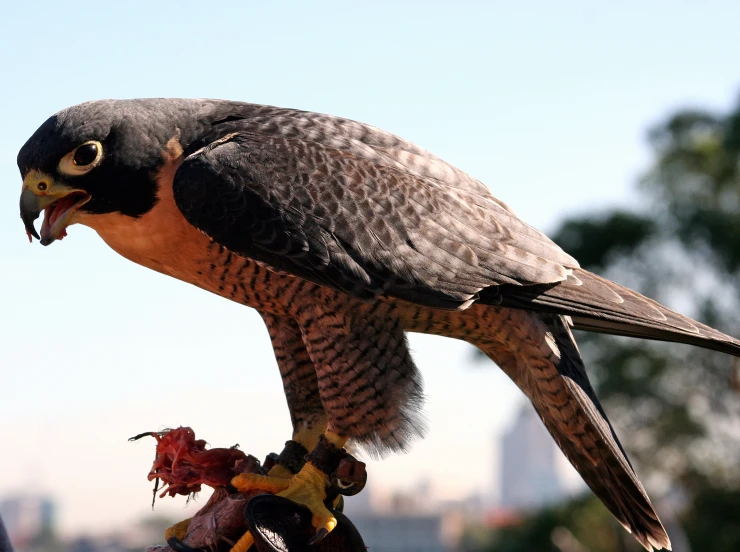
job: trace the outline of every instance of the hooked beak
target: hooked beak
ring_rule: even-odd
[[[49,176],[38,171],[30,171],[24,179],[20,202],[20,215],[30,242],[34,236],[45,246],[50,244],[57,239],[62,239],[66,234],[66,228],[74,222],[73,217],[77,210],[92,198],[87,192],[57,183]],[[40,236],[34,226],[34,222],[39,216],[42,210],[45,214]]]

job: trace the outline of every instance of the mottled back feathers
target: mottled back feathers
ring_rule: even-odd
[[[330,285],[361,299],[386,294],[437,307],[458,308],[467,306],[482,289],[501,284],[553,283],[564,279],[576,262],[542,234],[522,222],[473,179],[419,149],[393,151],[390,135],[367,128],[368,141],[381,151],[355,138],[328,134],[325,125],[311,132],[297,127],[279,134],[276,127],[267,126],[268,135],[260,134],[264,127],[249,121],[229,121],[230,134],[190,155],[177,173],[174,185],[175,199],[188,220],[228,248],[316,282]],[[344,124],[357,133],[362,125]],[[338,132],[345,128],[337,123],[331,128]]]

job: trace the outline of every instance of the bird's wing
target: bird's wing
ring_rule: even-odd
[[[377,160],[370,152],[347,146],[339,137],[261,133],[258,126],[230,122],[231,133],[210,142],[188,156],[177,171],[173,185],[175,201],[188,221],[231,251],[264,262],[274,268],[367,299],[383,293],[434,307],[466,308],[482,289],[501,284],[526,285],[563,281],[578,263],[540,232],[521,221],[511,211],[471,182],[420,167],[421,162],[410,168],[394,162],[388,151]]]
[[[481,294],[481,301],[516,308],[569,315],[575,329],[647,339],[685,343],[734,355],[740,357],[740,341],[712,328],[669,309],[651,299],[590,272],[577,268],[564,280],[555,285],[505,286],[487,290]]]
[[[561,316],[546,314],[533,314],[542,322],[549,337],[545,337],[553,353],[551,362],[539,361],[533,364],[525,349],[514,359],[492,357],[526,394],[550,433],[567,458],[592,490],[619,521],[648,550],[664,548],[670,549],[670,541],[643,487],[633,469],[589,381],[576,345],[565,321]]]

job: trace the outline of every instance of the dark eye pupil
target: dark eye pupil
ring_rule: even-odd
[[[80,146],[76,151],[73,160],[76,165],[80,166],[84,166],[88,165],[93,162],[96,158],[98,153],[98,146],[93,143]]]

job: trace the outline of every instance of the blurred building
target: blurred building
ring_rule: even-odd
[[[34,542],[46,539],[54,534],[55,524],[55,507],[53,502],[49,497],[32,495],[16,495],[0,500],[0,513],[11,541],[16,549],[22,550]]]
[[[375,552],[444,552],[448,550],[442,540],[443,523],[440,515],[399,515],[375,514],[366,516],[351,518],[369,549]]]
[[[103,536],[95,538],[82,536],[79,536],[70,541],[64,548],[64,552],[129,552],[138,550],[143,551],[146,549],[146,545],[142,545],[131,547],[127,546],[116,536]]]
[[[412,491],[395,493],[391,497],[388,505],[384,508],[378,508],[373,505],[369,487],[358,495],[347,500],[345,512],[357,528],[368,548],[374,552],[445,552],[451,549],[448,526],[443,515],[432,500],[429,482],[421,482]]]
[[[515,422],[502,438],[500,446],[501,453],[500,488],[500,507],[516,509],[531,509],[566,498],[567,493],[556,467],[557,446],[531,404],[526,403],[521,409]]]

